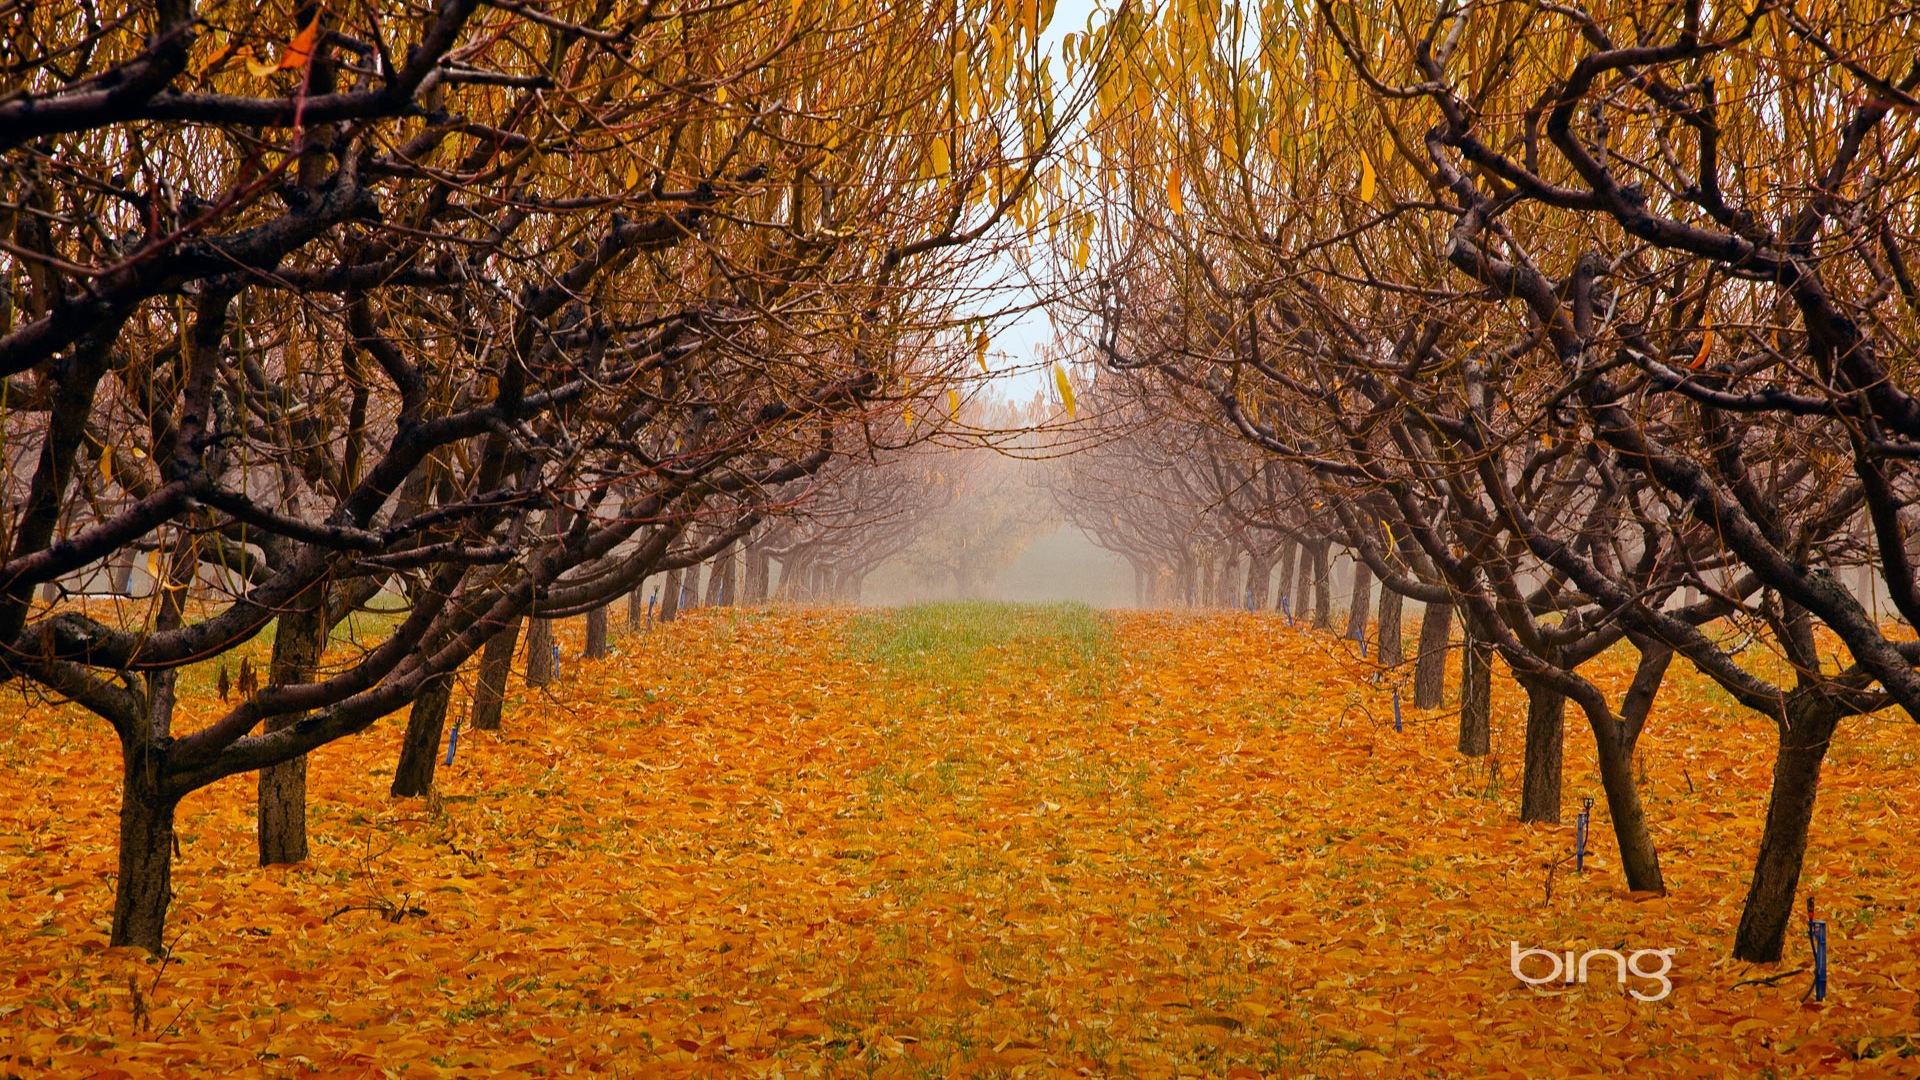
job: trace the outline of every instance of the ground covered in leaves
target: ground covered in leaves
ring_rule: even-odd
[[[0,1075],[1112,1075],[1163,1076],[1920,1075],[1920,896],[1910,813],[1920,802],[1920,741],[1910,724],[1886,718],[1848,723],[1831,754],[1806,878],[1830,924],[1834,972],[1827,1002],[1807,1004],[1804,938],[1772,969],[1726,960],[1763,809],[1772,735],[1677,667],[1646,740],[1642,772],[1672,894],[1635,900],[1623,892],[1603,819],[1586,875],[1565,866],[1579,798],[1600,795],[1588,735],[1570,725],[1566,827],[1515,823],[1522,708],[1511,686],[1496,692],[1496,755],[1476,764],[1455,755],[1452,714],[1408,712],[1398,733],[1381,673],[1332,636],[1291,631],[1281,619],[961,605],[892,612],[710,610],[619,645],[611,661],[568,664],[558,685],[516,698],[502,736],[466,732],[433,800],[386,797],[402,717],[316,755],[311,768],[313,859],[297,867],[255,868],[250,777],[223,782],[184,805],[167,961],[106,947],[118,758],[103,723],[15,699],[0,709],[0,751],[11,795],[0,806]],[[1641,1003],[1596,963],[1593,982],[1550,993],[1521,986],[1508,970],[1511,943],[1553,950],[1675,948],[1670,998]],[[194,672],[186,708],[211,711],[212,672]]]

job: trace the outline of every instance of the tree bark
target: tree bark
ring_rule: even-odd
[[[1378,609],[1377,641],[1376,656],[1382,665],[1389,668],[1396,667],[1404,661],[1403,597],[1382,583]]]
[[[390,791],[392,797],[415,797],[425,795],[433,785],[454,677],[449,674],[429,680],[420,690],[411,706],[408,725]]]
[[[1311,566],[1313,575],[1314,607],[1313,625],[1315,629],[1326,630],[1332,626],[1330,544],[1323,542],[1313,548]]]
[[[644,630],[646,625],[646,603],[643,580],[640,587],[636,587],[627,597],[627,613],[626,628],[628,633],[638,633]]]
[[[683,585],[684,570],[677,569],[668,573],[664,583],[660,609],[658,618],[661,623],[673,622],[678,616]]]
[[[609,632],[609,615],[606,607],[602,606],[589,611],[586,616],[585,642],[583,654],[586,659],[605,659],[609,654],[608,636]]]
[[[513,656],[516,651],[522,619],[517,619],[490,637],[483,650],[473,698],[470,706],[469,727],[476,730],[498,730],[501,726],[504,697]]]
[[[1372,602],[1372,574],[1368,563],[1355,559],[1353,581],[1350,597],[1349,615],[1345,636],[1358,641],[1364,641]]]
[[[746,555],[746,564],[743,587],[743,601],[748,604],[764,604],[769,600],[771,575],[771,556],[763,549],[757,546],[748,547]]]
[[[1493,653],[1491,644],[1478,638],[1469,621],[1462,652],[1461,705],[1459,724],[1458,752],[1474,758],[1490,754],[1491,664]]]
[[[1295,558],[1298,545],[1290,540],[1281,540],[1277,563],[1277,587],[1273,599],[1273,609],[1292,613],[1292,592],[1294,581]]]
[[[550,684],[556,677],[555,640],[551,618],[532,618],[526,638],[526,651],[525,682],[530,687],[538,687]]]
[[[1269,606],[1269,598],[1272,592],[1272,578],[1275,558],[1269,554],[1264,556],[1250,557],[1246,586],[1242,601],[1249,611],[1266,610]]]
[[[1824,757],[1841,717],[1841,710],[1826,700],[1810,695],[1790,695],[1785,708],[1790,727],[1780,732],[1767,815],[1755,868],[1736,934],[1734,958],[1752,962],[1775,962],[1781,958],[1786,931],[1794,912],[1794,902],[1805,855]]]
[[[259,771],[257,782],[257,843],[260,866],[302,862],[309,854],[306,824],[306,759],[304,755]],[[269,686],[295,686],[312,682],[328,631],[324,588],[314,587],[301,601],[301,605],[285,611],[278,618],[268,680]],[[273,717],[264,726],[265,731],[277,731],[298,723],[305,713]]]
[[[171,897],[171,864],[175,842],[174,829],[176,802],[161,793],[157,780],[161,763],[147,760],[147,754],[161,752],[143,737],[123,744],[123,777],[119,829],[118,869],[110,941],[113,946],[136,946],[158,955],[164,951],[163,932]]]
[[[1416,708],[1429,709],[1440,707],[1444,702],[1444,679],[1446,654],[1449,646],[1453,612],[1451,604],[1427,603],[1422,619],[1414,680],[1414,703]]]
[[[1563,694],[1544,685],[1523,680],[1523,686],[1528,696],[1528,712],[1520,816],[1522,822],[1560,823],[1561,819],[1564,730],[1566,699]]]
[[[1624,873],[1629,889],[1637,891],[1665,892],[1657,854],[1638,793],[1632,766],[1634,740],[1623,738],[1617,726],[1612,732],[1596,730],[1601,776]]]

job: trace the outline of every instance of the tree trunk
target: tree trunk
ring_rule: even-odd
[[[1841,710],[1824,700],[1808,695],[1789,695],[1786,710],[1791,727],[1780,732],[1766,822],[1755,867],[1736,936],[1734,958],[1752,962],[1773,962],[1781,959],[1785,932],[1794,913],[1794,902],[1806,850],[1824,756],[1841,717]]]
[[[1481,757],[1490,753],[1490,714],[1492,646],[1475,634],[1469,620],[1462,653],[1461,706],[1459,725],[1458,752],[1471,757]]]
[[[626,596],[626,633],[636,634],[647,627],[647,582],[642,577],[638,588]]]
[[[1612,730],[1595,729],[1602,781],[1625,876],[1630,890],[1664,892],[1665,888],[1657,854],[1638,793],[1632,766],[1634,739],[1625,737],[1618,725],[1608,725]]]
[[[1296,621],[1307,619],[1310,600],[1313,556],[1310,545],[1299,545],[1296,570],[1289,594],[1289,610]]]
[[[673,622],[678,616],[683,589],[683,580],[684,570],[676,570],[669,572],[666,576],[658,619],[661,623]]]
[[[1403,597],[1383,583],[1380,590],[1378,617],[1376,655],[1380,664],[1388,668],[1398,667],[1404,660]]]
[[[1355,559],[1353,580],[1350,598],[1349,616],[1345,636],[1354,640],[1364,642],[1372,601],[1372,574],[1368,563]]]
[[[258,859],[261,866],[302,862],[309,856],[306,822],[306,759],[304,755],[260,770],[257,779],[257,833]],[[328,631],[324,588],[314,587],[298,601],[304,605],[283,611],[278,620],[268,678],[269,686],[295,686],[312,682]],[[290,714],[269,719],[263,729],[270,732],[289,727],[303,719],[305,714]]]
[[[1330,544],[1322,543],[1314,548],[1312,563],[1314,598],[1314,628],[1321,630],[1331,629],[1332,620],[1331,591],[1331,561]]]
[[[754,605],[766,603],[770,594],[771,558],[763,549],[751,545],[746,551],[742,599],[744,603]]]
[[[1444,702],[1444,679],[1446,654],[1449,646],[1453,611],[1451,604],[1427,603],[1422,619],[1414,680],[1414,703],[1416,708],[1429,709],[1440,707]]]
[[[1558,824],[1561,819],[1563,749],[1566,700],[1564,695],[1544,685],[1522,681],[1529,699],[1520,816],[1521,822],[1540,822]]]
[[[423,685],[411,706],[408,725],[390,791],[392,797],[415,797],[425,795],[433,784],[454,676],[449,674],[429,680]]]
[[[516,651],[522,619],[517,619],[489,638],[483,650],[470,711],[468,727],[477,730],[498,730],[501,726],[504,697],[513,656]]]
[[[1249,611],[1259,611],[1268,609],[1270,596],[1272,592],[1272,578],[1275,560],[1272,554],[1249,559],[1248,577],[1243,601]]]
[[[551,618],[532,618],[526,638],[526,653],[525,680],[528,687],[544,686],[553,682],[556,675],[556,645]]]
[[[729,556],[726,552],[714,557],[708,565],[704,596],[700,605],[706,607],[723,606],[725,602],[724,586],[725,580],[724,564]]]
[[[586,616],[585,642],[583,654],[586,659],[604,659],[609,655],[608,636],[609,615],[606,607],[602,606],[589,611]]]
[[[175,845],[174,826],[176,803],[160,794],[155,773],[146,758],[152,744],[142,737],[123,746],[123,790],[120,817],[118,861],[110,944],[116,946],[136,946],[161,955],[165,920],[171,897],[171,862]]]

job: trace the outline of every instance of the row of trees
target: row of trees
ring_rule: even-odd
[[[1196,0],[1162,22],[1117,18],[1074,204],[1081,225],[1060,243],[1060,258],[1088,263],[1079,305],[1090,359],[1194,431],[1188,443],[1234,436],[1239,458],[1284,473],[1293,517],[1355,554],[1390,593],[1459,610],[1470,670],[1497,650],[1529,696],[1522,818],[1559,820],[1563,715],[1570,703],[1590,728],[1629,886],[1661,890],[1665,880],[1630,762],[1671,661],[1682,657],[1779,733],[1771,797],[1734,953],[1743,960],[1778,960],[1808,840],[1821,762],[1843,719],[1895,706],[1920,717],[1914,527],[1920,416],[1914,395],[1916,137],[1907,119],[1920,91],[1913,21],[1885,5],[1845,3],[1522,5],[1472,1],[1425,13],[1338,0],[1243,7]],[[1593,659],[1620,648],[1638,659],[1625,694],[1609,694],[1590,674]],[[1183,475],[1205,471],[1182,446]]]
[[[975,353],[952,308],[961,288],[985,285],[998,243],[1040,223],[1039,183],[1071,101],[1039,59],[1043,12],[984,5],[479,3],[309,5],[150,0],[114,13],[59,0],[25,7],[10,32],[0,104],[0,346],[7,490],[0,516],[0,675],[100,716],[117,736],[122,786],[113,943],[162,948],[177,805],[218,778],[259,770],[262,862],[304,856],[304,754],[410,706],[406,756],[431,761],[454,675],[476,655],[475,726],[495,721],[521,625],[534,640],[557,618],[599,611],[646,579],[726,552],[811,491],[845,489],[832,464],[879,441],[873,417],[933,416]],[[204,717],[177,708],[181,669],[224,657],[274,626],[265,682]],[[329,649],[333,628],[369,605],[386,613],[381,632]],[[155,584],[86,599],[131,564]]]

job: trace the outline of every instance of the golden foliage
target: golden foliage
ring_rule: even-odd
[[[1578,1063],[1644,1075],[1902,1075],[1920,984],[1911,846],[1899,819],[1920,767],[1902,724],[1859,724],[1830,755],[1822,808],[1806,878],[1833,926],[1835,990],[1823,1007],[1801,1006],[1806,976],[1741,985],[1768,972],[1724,960],[1765,793],[1771,734],[1728,713],[1695,675],[1678,676],[1642,745],[1673,895],[1635,901],[1622,894],[1602,826],[1587,875],[1559,874],[1545,901],[1546,866],[1569,851],[1573,830],[1513,823],[1522,703],[1510,686],[1496,700],[1496,774],[1455,756],[1449,715],[1411,713],[1405,734],[1346,642],[1287,631],[1275,616],[1120,615],[1092,654],[1031,634],[980,646],[961,665],[904,667],[850,645],[840,612],[705,612],[566,672],[552,697],[529,696],[511,709],[505,738],[466,732],[436,800],[392,803],[384,796],[397,724],[327,747],[312,758],[314,861],[292,868],[253,867],[251,778],[225,780],[183,806],[170,962],[105,948],[115,793],[105,729],[68,711],[10,704],[0,748],[16,790],[0,811],[1,1070],[24,1076],[654,1074],[775,1073],[1205,1075],[1550,1075]],[[1600,982],[1550,995],[1519,986],[1507,971],[1507,941],[1549,948],[1678,948],[1672,998],[1642,1005]],[[1568,796],[1599,792],[1588,747],[1569,738]],[[194,672],[185,708],[210,710],[211,673]]]

